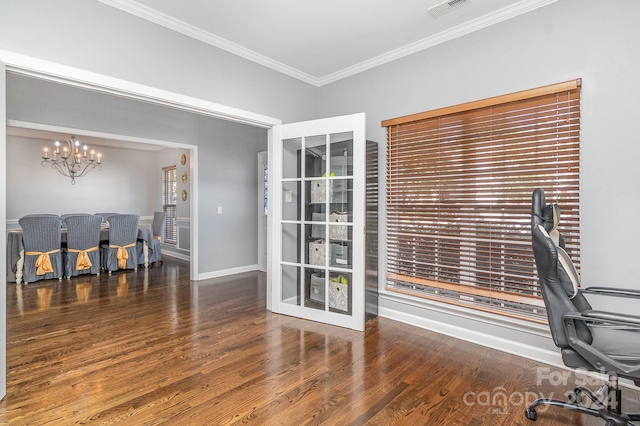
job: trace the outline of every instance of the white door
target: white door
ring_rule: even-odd
[[[352,115],[277,126],[272,129],[272,155],[269,172],[273,188],[269,188],[270,205],[269,218],[272,233],[270,278],[272,283],[271,306],[274,312],[364,331],[365,315],[364,255],[365,185],[365,114]]]
[[[0,150],[3,160],[0,161],[0,191],[2,194],[0,197],[0,234],[4,237],[3,241],[0,245],[0,259],[6,259],[6,157],[6,73],[5,64],[0,61]],[[0,285],[0,398],[4,398],[6,394],[6,369],[7,365],[6,360],[6,285]],[[0,277],[6,277],[6,262],[0,262]]]

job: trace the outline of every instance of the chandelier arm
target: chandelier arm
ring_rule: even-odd
[[[71,177],[68,171],[60,165],[64,165],[64,163],[56,162],[49,160],[45,160],[41,163],[44,167],[46,163],[50,164],[53,169],[57,171],[64,176],[69,177]]]
[[[76,178],[81,177],[85,175],[90,171],[94,169],[102,170],[102,166],[101,165],[94,162],[95,163],[88,163],[83,166],[85,167],[82,167],[80,172],[76,172],[75,176]]]
[[[60,150],[60,142],[55,142],[55,149],[51,158],[49,158],[49,151],[45,147],[43,159],[40,165],[50,164],[52,168],[56,170],[62,175],[71,178],[71,183],[75,185],[75,179],[84,176],[94,169],[102,170],[101,158],[101,154],[97,152],[97,161],[94,157],[94,151],[91,151],[91,157],[88,156],[86,145],[81,151],[79,142],[72,135],[71,139],[66,139],[67,148]]]

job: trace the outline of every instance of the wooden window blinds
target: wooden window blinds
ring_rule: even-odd
[[[174,164],[173,166],[163,167],[163,210],[165,213],[165,222],[163,240],[164,242],[174,244],[177,242],[177,231],[176,227],[177,207],[177,188],[176,167]]]
[[[558,202],[561,209],[561,231],[566,238],[567,250],[579,271],[580,262],[579,239],[579,193],[580,79],[558,84],[384,121],[388,137],[387,162],[387,289],[538,322],[545,322],[545,313],[532,252],[530,226],[531,194],[536,187],[544,187],[548,202]]]

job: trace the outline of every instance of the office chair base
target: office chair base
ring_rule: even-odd
[[[536,407],[543,405],[550,406],[555,406],[606,420],[605,426],[631,426],[635,425],[630,421],[640,421],[640,414],[626,414],[621,412],[621,391],[617,386],[617,380],[607,382],[601,389],[596,392],[592,392],[588,389],[580,387],[576,388],[568,401],[540,398],[535,401],[525,409],[525,417],[534,422],[537,418]],[[585,405],[581,405],[577,402],[584,400],[583,396],[586,396],[593,403],[597,405],[597,408],[592,408]],[[601,399],[606,394],[608,398],[608,406],[603,403]],[[611,401],[616,403],[615,407],[610,406]]]
[[[588,415],[600,417],[600,414],[598,410],[587,407],[581,406],[571,402],[559,401],[561,400],[545,399],[541,398],[533,402],[529,407],[525,408],[525,415],[527,419],[534,421],[537,419],[537,415],[536,408],[541,405],[551,406],[555,406]]]

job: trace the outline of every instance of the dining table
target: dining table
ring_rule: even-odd
[[[23,231],[19,229],[8,231],[7,238],[7,281],[12,282],[21,283],[23,275],[24,256]],[[147,225],[142,225],[138,227],[138,234],[137,238],[143,242],[143,261],[145,268],[148,268],[150,252],[152,247],[153,233],[151,226]],[[100,233],[100,240],[101,244],[109,241],[109,226],[102,226]],[[66,243],[67,239],[67,233],[65,228],[61,228],[61,240],[63,247]]]

